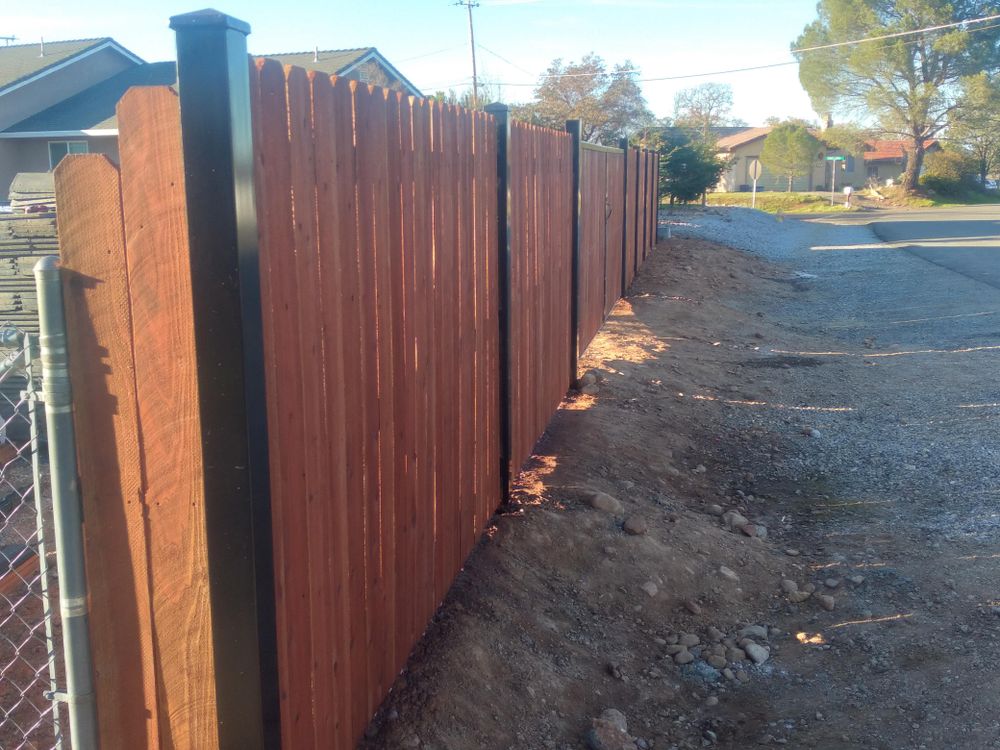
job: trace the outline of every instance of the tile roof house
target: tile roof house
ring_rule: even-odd
[[[98,152],[118,160],[116,103],[131,86],[176,84],[176,65],[172,62],[148,63],[109,38],[0,46],[0,205],[7,201],[8,188],[17,172],[49,172],[66,153]],[[288,64],[350,78],[419,96],[421,92],[373,47],[264,55]]]
[[[871,140],[866,143],[866,149],[858,161],[854,155],[842,154],[839,149],[825,145],[810,174],[793,180],[793,190],[800,191],[827,189],[831,166],[824,160],[827,155],[842,155],[846,157],[836,178],[838,187],[849,185],[856,188],[864,187],[870,180],[884,185],[889,180],[898,180],[905,170],[908,146],[903,140]],[[760,156],[764,140],[774,127],[748,127],[720,138],[716,143],[719,156],[732,162],[722,177],[715,190],[725,192],[749,190],[752,180],[749,176],[750,164]],[[766,169],[758,182],[758,190],[786,190],[787,179],[769,173]],[[927,147],[929,152],[941,148],[936,140],[930,140]],[[813,133],[822,143],[822,130]]]

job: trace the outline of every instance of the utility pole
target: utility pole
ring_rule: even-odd
[[[463,6],[467,8],[468,13],[473,79],[473,108],[477,110],[479,105],[478,96],[478,82],[476,60],[476,50],[472,11],[474,7],[479,7],[479,3],[474,0],[459,0],[454,4],[457,6]]]

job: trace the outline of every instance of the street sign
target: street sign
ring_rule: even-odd
[[[826,160],[829,161],[845,161],[846,157],[842,155],[838,155],[840,156],[826,156]]]
[[[759,159],[753,159],[748,165],[748,173],[753,183],[751,204],[751,208],[755,208],[757,185],[758,180],[762,173],[762,166]]]

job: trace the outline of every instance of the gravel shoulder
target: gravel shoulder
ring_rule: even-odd
[[[568,397],[517,484],[515,512],[500,516],[472,555],[362,743],[364,748],[536,748],[616,750],[783,745],[798,748],[1000,748],[999,677],[991,662],[1000,629],[996,430],[1000,399],[993,381],[1000,344],[994,311],[1000,311],[1000,292],[883,245],[863,226],[773,217],[735,208],[670,215],[672,239],[662,242],[625,301],[621,301],[581,361],[595,380],[588,393]]]

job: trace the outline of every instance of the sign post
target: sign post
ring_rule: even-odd
[[[837,156],[826,156],[827,161],[831,162],[831,182],[830,205],[833,206],[835,201],[835,193],[836,173],[837,163],[846,161],[846,157],[842,155]]]
[[[755,208],[757,185],[758,180],[762,174],[762,166],[759,159],[753,159],[748,166],[748,173],[753,182],[751,208]]]

